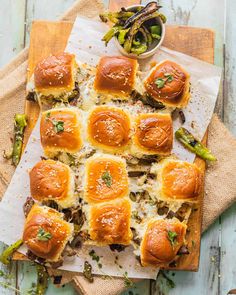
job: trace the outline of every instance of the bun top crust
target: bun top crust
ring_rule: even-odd
[[[88,133],[89,139],[93,145],[100,147],[104,149],[115,151],[125,147],[129,143],[130,137],[130,133],[131,125],[129,116],[126,112],[121,109],[113,107],[105,106],[101,106],[94,109],[90,114],[88,120]]]
[[[34,79],[35,87],[36,91],[41,93],[44,95],[52,94],[56,94],[63,91],[70,91],[74,88],[75,84],[74,73],[76,66],[75,55],[67,53],[63,53],[58,55],[51,55],[38,63],[34,71]]]
[[[34,205],[28,215],[25,223],[23,235],[23,240],[26,245],[32,253],[39,257],[43,258],[50,262],[55,262],[59,260],[62,252],[65,246],[73,234],[73,225],[63,220],[63,215],[55,210],[48,207],[43,207],[36,205]]]
[[[88,203],[98,203],[107,201],[126,196],[128,193],[128,176],[125,161],[120,158],[113,156],[104,155],[92,157],[86,161],[86,166],[85,189],[85,198]]]
[[[77,109],[67,108],[63,108],[61,109],[52,109],[42,113],[40,127],[41,143],[44,149],[46,154],[50,154],[50,152],[55,152],[62,151],[72,153],[78,152],[82,147],[82,140],[80,132],[81,128],[81,122],[80,113]]]
[[[202,175],[199,169],[196,165],[187,162],[177,161],[168,161],[164,166],[162,172],[161,180],[162,184],[162,193],[166,198],[187,200],[188,199],[194,199],[198,198],[201,192],[202,188]]]
[[[167,220],[160,219],[162,220],[156,220],[149,223],[143,239],[141,243],[141,262],[143,266],[155,266],[162,267],[166,266],[176,258],[177,253],[184,242],[186,231],[187,226],[179,221]]]
[[[31,196],[36,200],[41,202],[48,199],[61,200],[66,198],[69,190],[71,173],[69,166],[57,161],[49,160],[42,160],[35,165],[29,173],[30,177],[30,182]]]
[[[173,129],[171,116],[169,114],[148,113],[144,114],[140,114],[137,118],[135,123],[136,129],[135,131],[134,142],[144,153],[151,154],[156,154],[167,155],[171,153],[173,142]]]
[[[129,200],[120,200],[115,202],[104,204],[92,207],[90,211],[90,238],[95,241],[99,244],[109,245],[110,244],[122,244],[127,245],[131,243],[132,233],[130,229],[131,206]]]
[[[167,60],[157,65],[152,69],[150,74],[143,83],[147,92],[150,95],[156,100],[161,102],[168,106],[175,106],[182,107],[186,106],[188,102],[190,97],[189,84],[190,76],[181,66],[174,62]]]
[[[105,56],[100,59],[97,69],[94,85],[95,90],[101,93],[115,94],[123,96],[129,95],[133,89],[135,81],[136,71],[137,73],[138,64],[136,60],[121,56]]]

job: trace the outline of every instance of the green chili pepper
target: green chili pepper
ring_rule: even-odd
[[[216,161],[216,159],[215,157],[201,142],[194,138],[194,136],[186,129],[182,127],[175,132],[175,137],[188,149],[192,152],[196,154],[200,157],[205,160],[212,161]]]
[[[14,127],[14,139],[12,155],[12,162],[14,166],[17,166],[20,160],[21,154],[22,153],[23,141],[25,127],[27,126],[26,117],[26,115],[24,114],[16,114],[14,120],[15,120]]]
[[[123,45],[125,41],[125,38],[129,30],[130,29],[123,29],[125,30],[121,30],[119,31],[118,40],[121,45]]]
[[[107,46],[108,42],[120,31],[121,27],[115,26],[113,27],[103,36],[102,41],[105,41],[105,45]]]
[[[16,242],[5,249],[0,256],[0,262],[1,262],[6,265],[10,263],[10,259],[15,251],[23,244],[23,240],[21,239],[17,241]]]
[[[145,44],[140,44],[140,46],[134,47],[131,48],[131,52],[135,54],[139,55],[147,51],[147,45]]]
[[[161,27],[158,25],[154,25],[156,26],[151,26],[150,28],[151,36],[155,39],[160,39],[161,37]]]

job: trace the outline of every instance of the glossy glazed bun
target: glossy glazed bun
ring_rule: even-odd
[[[89,116],[88,121],[88,136],[89,140],[93,145],[109,151],[115,152],[125,148],[128,144],[130,139],[130,130],[131,128],[129,114],[121,109],[113,107],[105,106],[99,106],[92,110]]]
[[[65,247],[68,242],[73,236],[73,225],[63,220],[63,215],[55,210],[48,207],[42,206],[34,205],[29,213],[25,222],[24,230],[23,235],[23,239],[24,243],[32,253],[41,258],[45,259],[49,262],[57,262],[61,257],[61,255]]]
[[[80,111],[74,108],[61,108],[59,109],[53,109],[43,112],[41,118],[40,127],[41,143],[43,147],[44,151],[47,156],[51,157],[60,152],[76,153],[82,148],[81,127],[81,115]]]
[[[74,55],[67,53],[64,53],[56,55],[51,55],[38,63],[34,71],[34,82],[36,91],[46,96],[51,95],[57,96],[61,93],[65,91],[70,91],[74,89],[75,85],[75,73],[77,66]]]
[[[162,198],[165,198],[181,200],[193,200],[198,198],[202,190],[203,179],[202,178],[202,174],[198,167],[194,164],[182,161],[172,161],[170,160],[165,163],[158,178],[161,183],[162,188],[161,190]]]
[[[135,124],[135,128],[134,143],[139,150],[145,154],[152,154],[167,155],[171,153],[173,142],[173,129],[171,116],[168,114],[148,113],[140,114],[136,119]]]
[[[35,165],[29,173],[30,177],[30,184],[31,194],[32,198],[40,202],[48,200],[52,200],[56,202],[60,206],[63,208],[67,208],[76,205],[76,198],[74,194],[74,176],[72,171],[69,166],[57,161],[49,160],[42,160]]]
[[[122,96],[128,96],[133,89],[135,82],[135,78],[138,66],[137,60],[132,59],[122,56],[105,56],[100,59],[97,69],[94,85],[95,90],[100,93],[116,94]]]
[[[161,102],[167,106],[174,107],[185,107],[190,99],[190,76],[181,66],[174,62],[167,60],[162,62],[157,65],[152,69],[150,74],[144,82],[144,85],[148,94],[156,100]]]
[[[103,155],[96,155],[86,160],[86,167],[85,174],[86,172],[85,181],[85,198],[87,202],[92,203],[96,203],[103,202],[126,196],[128,193],[128,176],[126,168],[126,164],[124,160],[120,158],[115,156]]]
[[[141,243],[141,262],[143,266],[151,266],[164,267],[173,261],[176,257],[177,253],[184,242],[186,231],[187,226],[179,221],[169,220],[160,219],[149,222],[143,239]]]
[[[123,199],[125,200],[119,200],[91,207],[90,212],[90,223],[89,221],[90,229],[90,238],[98,244],[104,245],[115,244],[120,244],[127,245],[131,243],[132,233],[130,229],[131,206],[129,200]]]

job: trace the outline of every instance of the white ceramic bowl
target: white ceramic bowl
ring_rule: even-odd
[[[163,42],[165,35],[165,25],[159,17],[157,19],[156,17],[156,21],[161,27],[161,39],[159,40],[155,40],[148,50],[145,52],[139,55],[138,55],[131,53],[127,53],[124,49],[120,44],[116,36],[114,39],[116,45],[121,54],[122,54],[128,57],[140,59],[144,59],[154,55]],[[133,5],[128,7],[127,6],[126,10],[132,10],[139,7],[146,7],[143,5]]]

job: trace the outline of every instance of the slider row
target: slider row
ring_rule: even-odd
[[[51,55],[39,63],[36,67],[30,81],[27,86],[29,92],[28,99],[36,99],[47,104],[54,101],[71,102],[78,105],[87,110],[91,105],[98,104],[102,104],[111,100],[128,101],[133,98],[140,96],[142,101],[144,100],[154,106],[160,103],[168,107],[176,107],[181,108],[186,106],[190,98],[190,75],[178,64],[169,60],[163,61],[155,65],[146,75],[138,70],[138,62],[131,58],[120,56],[102,56],[96,68],[76,61],[74,54],[65,53],[55,56]]]
[[[71,168],[67,165],[58,161],[50,160],[43,160],[37,163],[30,171],[30,184],[31,196],[36,200],[40,202],[51,200],[55,201],[62,208],[76,207],[78,204],[78,197],[82,198],[86,204],[94,204],[112,201],[119,198],[128,197],[133,188],[129,186],[131,181],[128,173],[125,160],[117,156],[96,154],[87,160],[85,166],[81,166],[80,171],[82,176],[79,179],[80,190],[79,195],[75,191],[75,178],[74,173]],[[138,183],[136,186],[136,191],[147,190],[154,200],[175,201],[197,201],[201,193],[202,183],[202,173],[196,165],[178,160],[169,158],[165,159],[151,167],[152,176],[150,183],[140,184],[140,189]],[[155,172],[155,179],[153,177]]]
[[[92,108],[88,113],[75,108],[57,108],[46,111],[42,113],[40,129],[41,139],[41,143],[47,156],[52,157],[60,152],[64,152],[72,154],[76,153],[82,150],[87,143],[95,149],[115,154],[127,153],[138,156],[147,155],[170,155],[173,144],[173,129],[171,116],[166,113],[150,113],[134,112],[114,106],[107,106],[103,105]]]
[[[66,246],[74,239],[74,225],[68,222],[63,219],[63,214],[55,210],[48,207],[35,204],[27,216],[24,228],[23,237],[24,243],[33,254],[47,262],[57,262],[61,260]],[[163,267],[167,266],[178,258],[181,247],[185,245],[185,238],[187,225],[175,219],[160,219],[154,218],[146,223],[143,237],[139,248],[140,258],[142,266],[152,266]],[[92,208],[90,220],[91,227],[90,232],[90,238],[96,240],[97,245],[120,243],[118,244],[129,245],[132,238],[132,233],[130,229],[130,203],[126,200],[121,200],[116,202]]]

